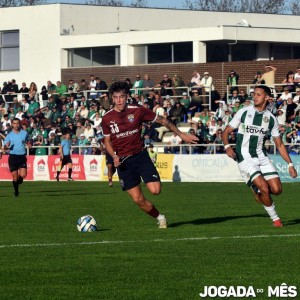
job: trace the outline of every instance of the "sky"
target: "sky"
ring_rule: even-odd
[[[184,0],[147,0],[147,6],[149,7],[168,8],[183,8],[182,2],[183,4]],[[51,3],[59,3],[57,2],[64,3],[85,3],[85,0],[47,0],[44,2]],[[129,0],[124,0],[124,4],[126,5],[127,4],[128,5],[133,1]]]

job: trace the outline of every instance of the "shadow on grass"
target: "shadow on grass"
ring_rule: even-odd
[[[291,226],[300,224],[300,219],[293,219],[295,220],[290,220],[286,222],[283,222],[283,225],[286,226]]]
[[[217,217],[209,218],[205,218],[199,219],[183,222],[172,223],[167,226],[170,227],[176,227],[189,224],[193,225],[197,225],[212,224],[225,222],[231,220],[238,219],[253,218],[262,217],[266,217],[266,215],[264,214],[255,214],[253,215],[232,216]]]

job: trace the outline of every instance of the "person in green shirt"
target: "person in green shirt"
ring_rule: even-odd
[[[57,81],[56,86],[56,92],[59,96],[60,99],[63,95],[66,96],[65,92],[66,94],[68,91],[67,86],[61,83],[61,81]]]

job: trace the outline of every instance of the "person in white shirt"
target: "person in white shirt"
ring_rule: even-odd
[[[96,89],[97,82],[96,81],[94,75],[91,75],[90,78],[91,80],[89,84],[89,88],[91,91],[95,91]],[[96,99],[97,95],[97,93],[95,92],[91,92],[90,94],[90,98],[95,99]]]
[[[169,140],[168,144],[169,146],[164,147],[164,153],[168,153],[175,154],[179,152],[180,151],[180,147],[177,145],[180,145],[182,143],[182,139],[175,133],[173,133]]]

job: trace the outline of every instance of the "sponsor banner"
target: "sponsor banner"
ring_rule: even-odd
[[[103,155],[97,155],[93,156],[91,155],[87,155],[85,156],[84,157],[84,168],[86,180],[93,181],[98,181],[102,180],[102,161],[105,160]]]
[[[9,170],[8,161],[8,159],[9,155],[3,155],[1,160],[0,158],[0,180],[12,180],[12,176]],[[27,175],[25,180],[33,180],[33,166],[34,156],[27,156]]]
[[[73,168],[72,177],[75,180],[86,180],[84,169],[83,158],[85,157],[82,155],[72,155]],[[48,164],[49,170],[50,180],[55,180],[56,174],[57,171],[60,164],[60,159],[59,155],[53,155],[48,157]],[[66,164],[62,170],[60,174],[60,179],[65,180],[68,178],[68,167]]]
[[[33,167],[34,171],[33,172],[34,176],[34,180],[41,181],[49,181],[50,179],[49,169],[48,164],[48,156],[35,156]]]
[[[174,156],[173,154],[157,154],[157,156],[156,167],[160,176],[162,182],[163,181],[174,181],[173,178],[173,171],[172,173]]]
[[[172,181],[195,182],[241,182],[242,180],[236,162],[228,157],[226,154],[219,154],[217,155],[175,155],[173,162],[173,170]]]
[[[288,168],[288,164],[284,161],[280,155],[269,155],[269,156],[271,160],[274,164],[282,182],[300,182],[299,171],[300,173],[300,157],[295,155],[292,155],[290,156],[297,171],[298,175],[298,177],[296,178],[291,178],[289,174]]]
[[[100,167],[101,165],[100,176],[100,180],[103,181],[108,181],[108,169],[106,165],[106,157],[104,154]],[[119,179],[117,172],[118,171],[116,171],[113,176],[112,179],[114,181],[118,181]]]

